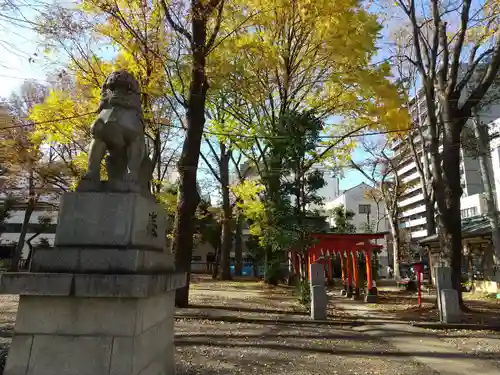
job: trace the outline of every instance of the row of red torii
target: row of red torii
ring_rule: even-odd
[[[314,244],[310,246],[305,255],[305,269],[308,279],[310,279],[309,270],[310,263],[322,263],[325,267],[325,272],[329,281],[333,281],[333,273],[332,258],[340,255],[342,274],[342,279],[344,283],[345,294],[350,297],[354,290],[359,290],[362,286],[359,285],[359,276],[358,264],[356,255],[360,253],[364,254],[366,263],[366,277],[368,294],[377,293],[373,286],[372,252],[381,249],[384,247],[373,242],[377,240],[385,238],[386,233],[357,233],[353,234],[335,233],[316,233],[312,235]],[[301,267],[302,256],[299,252],[291,250],[291,254],[294,270],[299,271]]]

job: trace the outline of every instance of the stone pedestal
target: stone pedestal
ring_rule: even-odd
[[[327,295],[324,286],[320,286],[316,285],[311,287],[311,318],[314,320],[326,320],[327,316]]]
[[[173,335],[175,290],[186,284],[186,274],[175,273],[171,255],[165,252],[165,218],[154,202],[137,194],[95,193],[69,193],[63,197],[56,236],[56,250],[39,250],[34,253],[31,273],[4,273],[0,280],[0,294],[20,294],[19,306],[13,339],[5,369],[4,375],[88,375],[92,374],[135,375],[175,375]]]
[[[378,296],[376,294],[372,294],[368,293],[365,296],[365,300],[364,298],[365,303],[377,303],[378,301]]]
[[[151,199],[138,194],[86,192],[88,193],[68,193],[63,196],[59,212],[55,243],[55,248],[93,248],[100,249],[104,248],[121,249],[140,249],[165,251],[165,237],[167,225],[167,219],[158,205]]]
[[[459,305],[458,294],[456,290],[452,289],[441,289],[440,292],[441,308],[440,315],[441,319],[441,323],[461,323],[462,319],[462,315],[461,310]]]
[[[311,318],[315,320],[325,320],[327,315],[327,298],[325,285],[324,278],[324,266],[319,263],[314,263],[310,265],[310,279],[311,301]]]
[[[441,323],[453,323],[461,321],[461,312],[458,300],[458,295],[456,291],[452,290],[451,273],[451,268],[437,266],[435,267],[436,289],[438,306]]]
[[[376,287],[373,287],[369,290],[367,289],[365,297],[365,302],[368,303],[378,303],[378,291]]]

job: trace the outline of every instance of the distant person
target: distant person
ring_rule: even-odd
[[[391,266],[389,264],[387,267],[387,277],[388,279],[392,279],[393,277],[393,270]]]

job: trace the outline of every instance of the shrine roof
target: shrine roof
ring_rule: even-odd
[[[461,227],[462,239],[468,239],[481,238],[491,236],[491,226],[488,218],[484,215],[478,215],[472,217],[461,219]],[[422,245],[426,246],[437,245],[439,244],[439,236],[436,234],[421,239],[417,242]]]

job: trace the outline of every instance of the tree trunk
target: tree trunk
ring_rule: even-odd
[[[410,139],[411,150],[416,164],[421,186],[423,198],[426,208],[426,223],[427,237],[436,234],[435,202],[433,198],[434,194],[433,190],[432,177],[430,171],[430,167],[428,151],[426,146],[427,142],[424,132],[419,125],[419,134],[421,141],[421,146],[419,150],[412,139]],[[417,106],[417,110],[419,113],[419,106]],[[419,153],[421,150],[421,156]]]
[[[427,236],[430,236],[436,234],[436,225],[435,210],[434,201],[429,197],[425,194],[424,193],[424,197],[426,208],[426,222]]]
[[[19,264],[22,257],[22,253],[24,246],[26,237],[28,230],[30,219],[34,210],[36,202],[36,198],[32,195],[28,200],[19,238],[11,260],[10,269],[11,272],[15,272],[19,271]]]
[[[474,281],[474,277],[473,258],[473,254],[471,245],[469,245],[469,247],[467,255],[467,259],[468,267],[467,271],[468,277],[468,281],[471,287]]]
[[[436,189],[436,197],[440,214],[439,216],[444,254],[450,259],[452,286],[458,293],[460,307],[463,306],[461,282],[462,267],[462,238],[461,227],[460,200],[462,193],[460,173],[460,130],[455,122],[450,109],[443,111],[444,127],[442,161],[442,167],[443,185]],[[435,171],[439,174],[439,169]]]
[[[179,187],[176,216],[174,224],[172,247],[172,251],[175,255],[176,271],[187,273],[187,281],[186,286],[176,290],[175,303],[177,307],[187,307],[189,303],[189,288],[190,270],[193,247],[194,219],[195,212],[200,200],[197,185],[197,173],[202,136],[205,122],[205,105],[208,86],[205,69],[206,65],[205,46],[207,34],[206,26],[207,20],[202,9],[195,8],[192,18],[192,62],[191,81],[187,106],[187,127],[181,155],[178,163],[179,179]]]
[[[236,223],[235,234],[234,248],[235,256],[235,275],[240,276],[242,275],[242,270],[243,266],[242,262],[243,254],[243,240],[242,236],[243,224],[243,215],[239,211]]]
[[[433,259],[430,248],[427,249],[428,255],[428,273],[429,277],[428,278],[428,282],[429,286],[433,286],[434,285],[433,276],[433,269],[434,265],[433,263]]]
[[[268,228],[274,228],[278,227],[278,219],[279,211],[276,215],[275,213],[279,210],[281,201],[280,187],[281,187],[280,177],[280,172],[282,168],[282,162],[280,156],[275,153],[275,151],[272,151],[270,157],[269,167],[266,173],[267,186],[266,209],[268,212],[266,216],[266,224]],[[277,263],[279,260],[278,255],[271,245],[266,244],[264,248],[264,283],[272,285],[278,285]]]
[[[420,178],[422,186],[423,197],[425,202],[426,208],[426,222],[427,236],[430,236],[436,234],[435,200],[433,199],[434,195],[432,180],[432,176],[430,172],[430,168],[428,156],[428,151],[426,147],[422,147],[422,166],[421,170],[419,169]],[[420,135],[422,139],[422,144],[424,144],[424,135],[421,130]]]
[[[394,236],[393,234],[393,244],[392,242],[393,248],[393,268],[394,278],[399,281],[400,277],[399,256],[399,252],[400,242],[399,235]]]
[[[221,256],[221,248],[220,244],[218,244],[215,249],[215,262],[213,266],[212,273],[212,279],[217,279],[219,271],[220,260]]]
[[[27,205],[24,217],[18,242],[11,260],[10,269],[11,272],[15,272],[19,270],[19,264],[22,257],[22,253],[24,246],[29,224],[31,217],[36,205],[37,200],[35,192],[34,180],[34,176],[33,169],[30,169],[28,180],[28,198]]]
[[[225,144],[221,141],[220,146],[221,151],[220,162],[220,174],[222,198],[222,207],[223,211],[222,226],[221,255],[221,280],[231,280],[230,258],[232,247],[232,209],[230,201],[229,178],[229,163],[230,157],[229,152],[226,148]]]
[[[38,232],[31,236],[26,242],[29,248],[29,252],[27,257],[26,260],[26,269],[29,270],[30,270],[31,266],[31,262],[33,255],[34,249],[32,243],[33,240],[38,237],[41,233],[42,232]]]
[[[493,264],[486,264],[486,269],[485,276],[489,278],[494,278],[496,275],[495,269],[500,260],[500,228],[498,215],[493,190],[493,179],[491,175],[491,169],[489,165],[489,145],[487,128],[480,123],[480,119],[475,114],[473,121],[475,137],[476,137],[478,149],[478,156],[480,168],[480,172],[487,205],[487,217],[488,217],[492,233],[493,251],[492,253],[493,257]]]
[[[393,269],[394,279],[398,280],[400,277],[399,257],[400,251],[400,237],[397,218],[395,214],[391,214],[388,206],[386,203],[386,210],[388,214],[389,221],[391,232],[392,237],[393,257]]]

